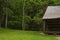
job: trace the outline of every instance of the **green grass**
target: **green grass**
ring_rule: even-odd
[[[42,35],[41,36],[40,32],[32,31],[25,31],[17,30],[5,29],[0,29],[0,40],[57,40],[54,36]]]

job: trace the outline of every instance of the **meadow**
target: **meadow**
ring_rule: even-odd
[[[0,40],[57,40],[56,37],[48,35],[43,35],[39,33],[41,32],[35,31],[24,31],[18,30],[6,29],[0,29]]]

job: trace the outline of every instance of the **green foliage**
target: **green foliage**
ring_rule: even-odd
[[[26,0],[25,3],[25,9],[24,7],[25,12],[24,10],[25,14],[24,17],[25,27],[29,28],[33,26],[34,27],[41,27],[42,25],[41,26],[42,22],[42,17],[46,10],[47,6],[55,6],[60,5],[60,0]],[[2,22],[2,26],[6,24],[3,23],[5,23],[6,11],[8,15],[8,26],[11,27],[21,27],[22,25],[22,21],[23,13],[22,15],[23,11],[23,0],[7,0],[9,1],[5,0],[0,0],[0,10],[1,8],[0,13],[0,21],[3,21]],[[33,22],[32,23],[32,21],[33,21]],[[1,22],[0,23],[1,25]]]
[[[29,24],[31,21],[31,17],[29,16],[25,16],[25,23]]]
[[[40,25],[40,24],[42,21],[43,20],[39,17],[34,17],[34,19],[33,19],[35,23]]]

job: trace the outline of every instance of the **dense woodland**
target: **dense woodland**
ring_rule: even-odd
[[[57,6],[58,5],[59,6],[60,4],[60,0],[0,0],[0,28],[4,27],[5,28],[17,29],[28,30],[41,30],[43,26],[43,22],[42,18],[44,14],[47,7],[50,6]]]

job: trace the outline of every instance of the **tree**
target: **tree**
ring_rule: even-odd
[[[5,28],[7,28],[8,18],[8,6],[9,8],[8,0],[3,1],[5,2],[4,6],[5,4],[5,17],[6,15],[5,20]]]
[[[0,29],[1,27],[1,22],[2,24],[1,20],[2,21],[3,10],[3,6],[4,0],[0,0]]]
[[[25,12],[25,0],[23,0],[23,12],[22,23],[22,30],[25,30],[25,25],[24,20],[25,16],[24,18]]]

